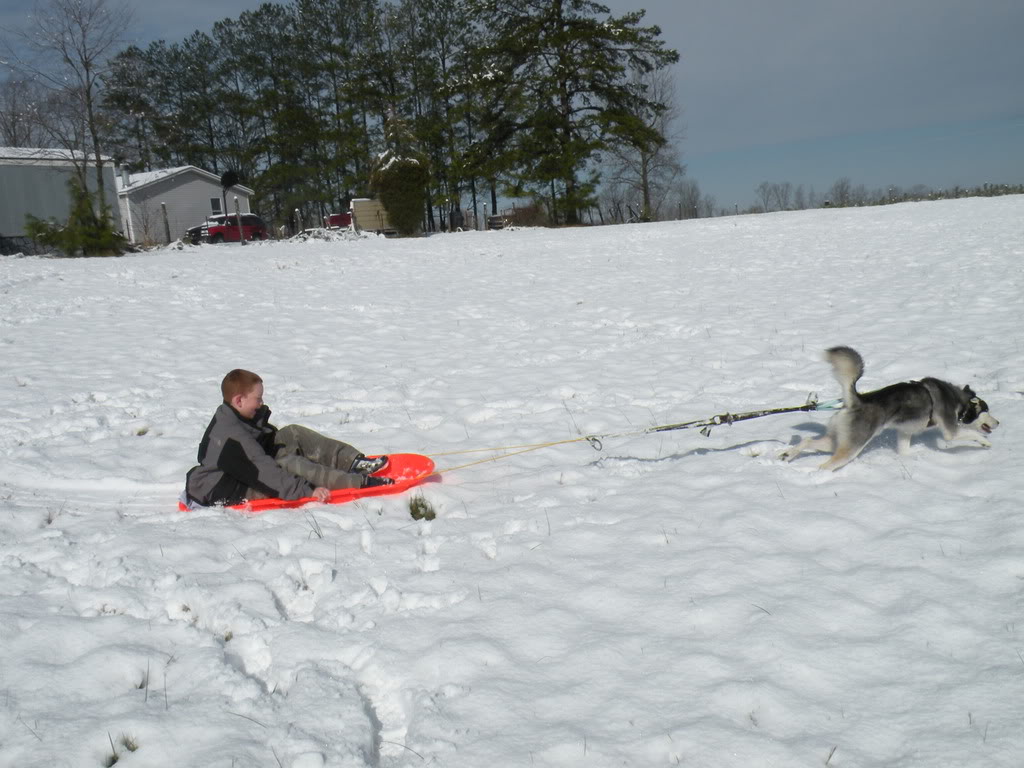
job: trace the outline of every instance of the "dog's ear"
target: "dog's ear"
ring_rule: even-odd
[[[970,398],[976,397],[976,394],[968,384],[963,387],[963,392]]]

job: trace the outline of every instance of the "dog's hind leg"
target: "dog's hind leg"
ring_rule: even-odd
[[[829,459],[820,465],[819,469],[835,471],[854,460],[867,443],[863,443],[856,447],[847,444],[840,444]]]
[[[811,451],[828,452],[833,449],[833,437],[829,434],[819,437],[811,437],[803,439],[797,444],[785,449],[778,454],[778,458],[790,462],[796,458],[805,451]]]

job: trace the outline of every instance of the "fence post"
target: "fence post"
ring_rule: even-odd
[[[246,230],[242,228],[242,206],[239,205],[239,199],[237,195],[234,199],[234,220],[239,221],[239,244],[244,246],[246,243]]]
[[[161,203],[162,218],[164,227],[165,239],[165,244],[170,245],[171,238],[166,203]]]

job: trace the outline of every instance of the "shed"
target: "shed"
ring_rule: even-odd
[[[388,235],[396,235],[397,231],[390,222],[386,209],[380,201],[368,198],[355,198],[351,202],[352,223],[356,231],[368,231]]]
[[[239,184],[227,190],[227,211],[223,210],[224,198],[219,176],[195,166],[188,165],[172,168],[132,174],[123,171],[117,180],[118,202],[127,238],[134,243],[167,242],[161,204],[166,205],[167,223],[171,240],[184,238],[189,227],[200,225],[209,215],[234,212],[233,198],[237,197],[242,214],[251,212],[250,199],[255,191]]]
[[[67,183],[75,173],[75,161],[81,164],[83,155],[69,150],[49,148],[0,148],[0,252],[32,249],[25,232],[26,215],[30,214],[41,219],[54,219],[61,222],[68,220],[72,203]],[[115,229],[119,231],[122,227],[120,213],[115,203],[115,177],[114,164],[111,158],[103,156],[101,160],[107,200]],[[86,175],[86,186],[90,192],[95,193],[95,162],[91,157],[85,160],[89,169]]]

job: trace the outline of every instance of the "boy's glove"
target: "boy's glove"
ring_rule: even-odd
[[[363,480],[361,488],[367,488],[380,486],[393,485],[395,481],[391,478],[383,477],[366,476]]]

